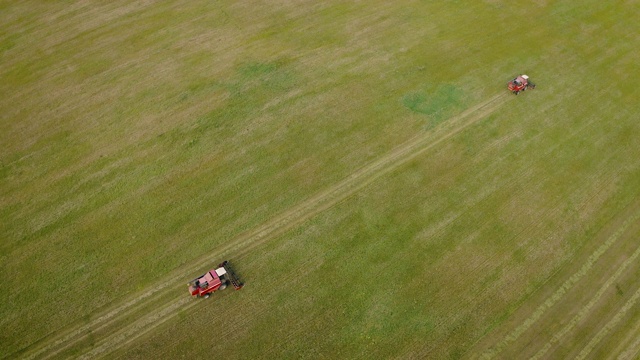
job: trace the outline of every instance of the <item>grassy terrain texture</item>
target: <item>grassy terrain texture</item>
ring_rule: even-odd
[[[233,359],[320,358],[417,358],[454,359],[637,358],[640,354],[640,192],[639,51],[638,1],[352,1],[68,1],[0,1],[0,358],[166,358],[214,356]],[[185,283],[229,258],[247,285],[241,290],[216,292],[209,300],[190,299]],[[507,81],[525,72],[538,87],[514,97],[506,89]]]

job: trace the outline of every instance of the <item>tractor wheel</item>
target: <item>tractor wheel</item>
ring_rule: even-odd
[[[208,293],[204,295],[204,298],[207,299],[212,295],[209,293]]]
[[[218,289],[219,290],[223,290],[227,287],[227,283],[226,282],[222,284]]]
[[[517,91],[513,94],[518,95],[520,91]]]

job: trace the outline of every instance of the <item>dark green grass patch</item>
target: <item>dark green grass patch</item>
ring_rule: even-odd
[[[405,107],[414,112],[427,115],[429,120],[426,129],[436,126],[464,106],[465,102],[465,95],[462,89],[451,84],[447,84],[436,88],[432,87],[410,93],[402,97],[402,102]]]

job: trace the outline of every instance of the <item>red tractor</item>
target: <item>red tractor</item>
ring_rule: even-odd
[[[194,297],[210,298],[211,293],[216,291],[225,289],[229,283],[237,290],[241,289],[244,286],[231,268],[228,261],[224,261],[223,263],[219,264],[217,268],[206,273],[188,283],[190,294]]]
[[[513,94],[517,95],[521,92],[526,90],[529,88],[534,89],[536,85],[529,81],[529,77],[526,75],[520,75],[515,78],[508,83],[508,88]]]

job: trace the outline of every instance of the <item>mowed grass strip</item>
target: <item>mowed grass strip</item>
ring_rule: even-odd
[[[103,5],[81,2],[68,6],[30,2],[31,7],[4,5],[2,34],[3,92],[13,94],[2,101],[2,234],[2,303],[3,353],[11,354],[70,324],[148,288],[157,279],[186,266],[194,257],[214,252],[231,239],[337,182],[423,130],[446,126],[447,117],[487,98],[512,74],[524,70],[544,84],[501,113],[492,116],[373,183],[352,198],[280,238],[238,258],[252,286],[238,293],[224,293],[213,303],[189,306],[121,354],[125,357],[174,356],[202,353],[205,348],[232,357],[365,356],[462,356],[478,338],[498,326],[609,220],[638,194],[637,125],[632,119],[636,89],[624,81],[633,71],[635,42],[623,29],[633,21],[623,5],[593,3],[581,8],[565,3],[457,4],[312,4],[210,3],[198,1]],[[227,342],[216,341],[212,328],[233,330]],[[510,25],[513,17],[527,18],[527,31]]]

